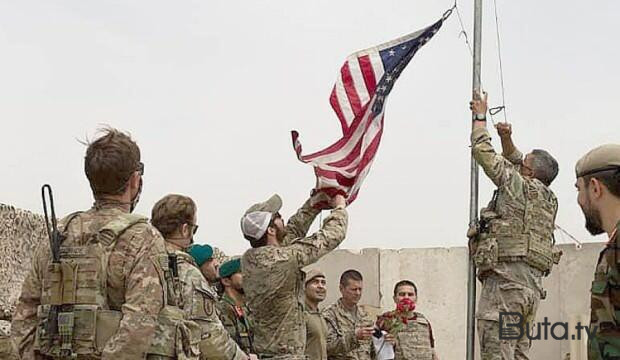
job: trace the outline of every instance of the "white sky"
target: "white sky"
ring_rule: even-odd
[[[101,123],[130,131],[141,147],[146,168],[144,193],[137,212],[147,214],[156,200],[169,192],[188,194],[198,202],[200,230],[196,240],[215,244],[227,252],[240,253],[248,246],[240,234],[239,217],[248,206],[277,192],[284,198],[283,214],[290,215],[303,201],[315,182],[311,167],[297,161],[290,143],[290,130],[299,129],[306,153],[329,145],[341,131],[327,100],[339,69],[348,54],[431,25],[451,4],[450,0],[243,1],[20,1],[0,1],[0,80],[1,158],[0,201],[41,213],[40,186],[48,181],[54,187],[58,214],[90,207],[92,200],[83,169],[84,147],[75,140],[93,136]],[[455,14],[432,40],[416,55],[399,80],[387,102],[384,136],[376,160],[357,201],[350,208],[350,229],[343,248],[381,247],[386,248],[460,246],[466,244],[469,190],[469,98],[471,83],[471,62]],[[574,163],[584,152],[598,144],[620,141],[617,115],[620,51],[618,44],[619,1],[498,0],[509,121],[513,122],[516,144],[525,152],[537,147],[549,150],[560,162],[560,174],[552,187],[561,202],[557,222],[584,241],[598,240],[586,234],[574,187]],[[495,106],[500,101],[492,1],[485,1],[483,80]],[[472,1],[460,0],[460,9],[471,38]],[[480,186],[481,206],[489,200],[493,189],[484,177]]]

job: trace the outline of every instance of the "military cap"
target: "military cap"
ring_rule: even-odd
[[[577,163],[575,167],[576,176],[577,178],[603,171],[616,169],[620,170],[620,144],[606,144],[593,149],[583,156]]]
[[[267,200],[263,202],[252,205],[245,213],[244,216],[250,213],[259,211],[266,212],[273,214],[277,213],[281,209],[282,205],[282,199],[278,194],[274,194]]]
[[[282,208],[282,201],[279,195],[275,194],[266,201],[252,205],[244,214],[241,220],[241,226],[242,232],[246,238],[249,238],[257,240],[261,238],[265,233],[274,214],[275,214]]]
[[[224,278],[229,277],[241,271],[241,263],[240,258],[235,258],[237,259],[230,260],[220,265],[219,270],[219,274],[220,278]]]
[[[321,270],[317,269],[312,269],[306,272],[306,279],[305,277],[304,285],[308,285],[306,284],[315,278],[320,277],[326,278],[324,277],[326,277],[324,273]]]
[[[187,249],[187,253],[192,257],[199,267],[209,260],[213,257],[213,248],[209,245],[197,244],[191,245],[191,247]]]

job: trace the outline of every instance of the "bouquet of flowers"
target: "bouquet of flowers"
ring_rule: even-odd
[[[397,305],[396,309],[380,316],[377,321],[377,326],[381,329],[393,335],[395,335],[401,330],[407,326],[409,320],[413,319],[416,305],[410,298],[403,298]]]

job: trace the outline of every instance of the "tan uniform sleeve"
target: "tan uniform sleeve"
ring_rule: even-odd
[[[237,360],[246,358],[245,354],[238,345],[232,338],[214,311],[210,317],[200,322],[204,331],[203,338],[200,344],[201,359],[218,360]]]
[[[350,332],[340,333],[336,331],[334,326],[329,325],[329,321],[327,326],[327,352],[329,356],[344,355],[361,346],[356,337],[355,332]]]
[[[287,226],[286,225],[287,232],[282,243],[285,246],[290,244],[294,239],[305,237],[311,225],[316,217],[320,212],[320,210],[314,209],[310,204],[312,199],[308,199],[296,213],[288,219]]]
[[[505,185],[509,185],[513,187],[521,187],[523,182],[522,178],[514,164],[502,156],[496,153],[491,143],[491,138],[486,128],[475,128],[472,132],[471,136],[472,150],[473,155],[477,162],[483,169],[485,173],[492,181],[498,187]]]
[[[40,277],[41,273],[40,269],[41,263],[48,254],[43,247],[47,244],[42,244],[35,252],[32,262],[32,266],[26,277],[22,286],[22,290],[15,310],[13,315],[11,327],[11,337],[18,349],[21,359],[28,360],[35,359],[34,348],[36,326],[38,322],[37,315],[37,308],[41,303],[41,292],[42,286]]]
[[[509,154],[503,153],[502,152],[502,156],[510,162],[515,165],[521,165],[523,162],[523,155],[521,151],[519,149],[515,148],[513,152]]]
[[[321,229],[307,238],[297,239],[291,244],[285,249],[292,254],[296,259],[300,268],[316,262],[321,257],[325,255],[338,246],[345,239],[348,223],[348,215],[345,209],[334,209],[331,213],[325,220]]]
[[[165,254],[165,247],[163,238],[151,229],[145,229],[144,234],[144,239],[133,238],[128,241],[143,241],[144,243],[137,255],[134,263],[126,278],[126,285],[125,302],[120,309],[123,315],[118,331],[107,342],[102,354],[102,359],[118,360],[123,359],[138,359],[145,358],[155,331],[157,323],[157,317],[164,305],[164,285],[161,281],[158,271],[157,257],[163,250]],[[118,265],[110,263],[110,267]]]

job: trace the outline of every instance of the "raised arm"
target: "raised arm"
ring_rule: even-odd
[[[487,98],[486,94],[482,97],[478,96],[474,96],[474,100],[470,104],[473,116],[473,128],[471,136],[472,153],[477,162],[483,169],[485,173],[493,182],[497,186],[501,186],[512,178],[519,178],[518,173],[513,164],[504,157],[496,153],[491,143],[491,138],[486,126]]]
[[[504,158],[505,158],[513,164],[517,165],[521,165],[523,161],[523,155],[514,144],[512,138],[512,127],[510,123],[503,123],[499,122],[496,126],[497,131],[501,141],[502,147],[502,154]]]
[[[342,195],[336,195],[332,200],[333,209],[322,225],[321,229],[308,237],[297,239],[288,247],[288,251],[292,251],[292,255],[296,257],[299,267],[303,267],[317,261],[318,259],[337,247],[345,239],[348,223],[348,215],[345,209],[346,201]]]
[[[311,225],[316,217],[320,212],[320,209],[313,207],[315,196],[308,199],[296,213],[288,219],[286,230],[286,234],[282,242],[283,246],[289,245],[294,239],[305,237]]]

